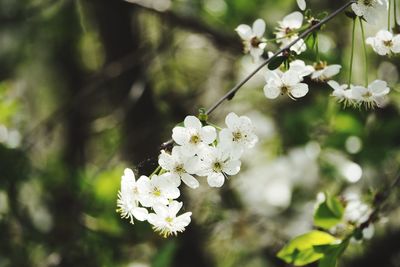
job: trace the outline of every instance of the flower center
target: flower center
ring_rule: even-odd
[[[253,37],[250,41],[251,46],[255,48],[259,48],[258,47],[261,42],[261,40],[257,37]]]
[[[383,44],[387,47],[392,47],[393,45],[393,41],[391,40],[385,40],[387,41],[383,41]]]
[[[169,217],[165,218],[165,221],[168,223],[172,223],[173,222],[173,218]]]
[[[377,0],[362,0],[363,5],[367,6],[368,7],[373,7],[375,5],[376,1]]]
[[[284,29],[285,34],[288,35],[292,33],[294,31],[290,28],[288,27]]]
[[[193,144],[197,144],[201,141],[200,137],[196,134],[194,135],[192,135],[190,139],[190,143]]]
[[[236,142],[240,140],[242,137],[242,133],[239,131],[235,132],[232,133],[233,137],[233,141],[237,141]]]
[[[368,91],[369,92],[367,92],[364,94],[363,95],[364,98],[370,98],[372,95],[372,93]]]
[[[327,64],[327,63],[323,61],[319,61],[319,62],[314,64],[314,68],[316,71],[321,70],[326,68]]]
[[[281,95],[288,94],[289,92],[290,91],[288,86],[284,85],[281,87]]]
[[[174,170],[175,172],[181,174],[179,173],[184,173],[185,171],[183,164],[178,164],[180,165],[175,166]]]
[[[161,196],[161,190],[159,188],[155,187],[154,188],[152,194],[157,197]]]
[[[216,172],[221,172],[222,170],[222,164],[219,162],[214,162],[213,167],[213,171]]]

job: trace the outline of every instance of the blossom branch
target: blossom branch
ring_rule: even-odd
[[[231,100],[235,96],[236,92],[240,90],[242,86],[248,82],[255,74],[268,64],[275,58],[282,53],[290,49],[294,45],[302,39],[307,36],[311,33],[317,30],[323,25],[325,24],[345,10],[348,7],[356,1],[350,1],[317,23],[311,25],[307,30],[300,34],[299,34],[298,38],[286,46],[281,49],[273,55],[266,60],[247,76],[229,91],[205,112],[208,116],[210,114],[226,100]]]
[[[264,67],[269,64],[272,60],[282,53],[289,50],[294,45],[302,39],[307,36],[311,33],[317,30],[322,26],[341,13],[348,7],[356,1],[350,1],[345,4],[323,19],[316,23],[312,23],[310,27],[299,35],[298,38],[293,41],[286,46],[282,48],[270,57],[267,59],[230,90],[223,96],[205,112],[205,115],[209,115],[222,104],[225,100],[231,100],[240,89],[257,73]],[[163,143],[161,146],[162,149],[170,147],[173,143],[172,139]]]

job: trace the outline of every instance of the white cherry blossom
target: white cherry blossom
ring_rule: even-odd
[[[345,105],[353,103],[352,92],[348,85],[346,84],[341,85],[335,81],[333,80],[331,80],[327,82],[330,87],[334,89],[333,93],[332,91],[332,96],[336,98],[339,102],[343,102],[346,104]]]
[[[303,20],[303,16],[301,12],[296,11],[284,17],[282,21],[278,22],[279,24],[278,30],[275,34],[277,39],[276,41],[280,44],[280,49],[286,46],[298,38],[298,31],[302,26]],[[306,50],[306,46],[304,40],[302,39],[295,44],[289,49],[295,51],[298,55]]]
[[[160,233],[163,237],[167,237],[171,235],[175,235],[179,232],[183,232],[185,229],[185,227],[189,225],[191,221],[191,212],[187,212],[178,216],[177,214],[184,204],[181,202],[173,201],[167,205],[158,204],[153,207],[155,213],[150,213],[148,216],[148,222],[152,224],[155,231]]]
[[[184,127],[178,126],[173,129],[172,139],[178,144],[182,146],[182,153],[188,156],[192,156],[196,154],[204,145],[208,145],[214,142],[217,136],[215,127],[209,126],[203,126],[199,119],[194,116],[187,116],[184,121]]]
[[[150,180],[147,176],[142,176],[143,179],[138,180],[137,184],[139,189],[143,194],[141,198],[140,197],[140,202],[143,206],[148,207],[152,207],[159,203],[164,205],[168,204],[170,199],[175,199],[180,196],[180,192],[177,185],[173,181],[170,173],[165,173],[161,175],[153,175]]]
[[[266,97],[270,99],[274,99],[281,95],[287,94],[292,99],[304,97],[308,93],[309,89],[307,84],[301,82],[302,79],[297,72],[290,70],[284,73],[272,71],[267,71],[266,76],[266,84],[263,89]]]
[[[346,205],[344,213],[344,220],[358,226],[367,221],[372,212],[372,210],[368,205],[364,203],[360,200],[358,195],[354,193],[350,193],[352,194],[349,194],[345,197]]]
[[[377,22],[377,18],[379,18],[379,12],[380,12],[384,11],[387,7],[387,0],[357,0],[355,4],[354,2],[351,6],[352,9],[357,16],[362,17],[369,23],[374,24]]]
[[[227,115],[225,122],[228,128],[222,129],[219,135],[220,139],[220,145],[230,152],[231,159],[232,158],[238,159],[243,153],[245,149],[252,148],[257,143],[258,139],[254,132],[254,127],[251,121],[248,117],[244,116],[238,116],[232,112]]]
[[[368,87],[366,88],[362,86],[356,86],[352,88],[352,95],[354,99],[360,103],[364,104],[367,107],[371,108],[375,106],[381,107],[386,103],[386,99],[387,95],[390,91],[390,88],[388,87],[386,82],[381,80],[375,80],[375,81],[368,85]]]
[[[251,28],[249,25],[243,24],[239,25],[235,30],[243,41],[244,49],[244,53],[250,53],[256,63],[260,58],[264,52],[266,45],[266,41],[263,37],[265,30],[266,25],[263,19],[257,19],[253,24]]]
[[[224,183],[226,175],[233,175],[237,174],[240,170],[241,162],[237,159],[231,159],[229,153],[225,150],[220,147],[210,147],[207,149],[205,149],[200,157],[202,162],[201,163],[201,169],[196,173],[200,176],[207,176],[207,180],[208,184],[212,187],[221,187]]]
[[[314,69],[315,69],[311,76],[311,79],[324,82],[329,80],[340,72],[341,67],[342,66],[337,64],[329,65],[325,62],[320,61],[322,62],[319,62],[314,65]]]
[[[394,35],[390,32],[386,30],[381,30],[379,31],[378,31],[375,37],[370,37],[366,39],[366,43],[372,46],[373,50],[380,55],[388,55],[392,53],[396,54],[400,52],[400,34]]]
[[[135,176],[132,170],[128,168],[124,169],[124,174],[121,178],[121,188],[118,194],[117,206],[122,218],[126,218],[130,219],[130,223],[134,224],[134,218],[140,221],[145,221],[147,218],[148,212],[146,208],[139,207],[139,201],[141,198],[141,192],[138,186],[139,179],[138,181],[135,180]]]
[[[171,180],[178,186],[181,184],[181,180],[188,186],[194,189],[199,186],[199,182],[191,175],[196,173],[196,171],[198,164],[198,158],[195,156],[189,157],[185,156],[182,152],[182,148],[178,146],[174,146],[172,150],[171,155],[163,150],[160,155],[158,162],[161,167],[166,170],[170,172],[171,176]]]

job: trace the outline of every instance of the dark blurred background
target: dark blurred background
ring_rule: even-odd
[[[129,3],[121,0],[0,0],[0,267],[57,266],[199,267],[262,266],[286,266],[274,255],[289,238],[311,229],[313,207],[317,193],[323,191],[334,193],[356,192],[368,199],[373,191],[389,183],[399,166],[400,158],[400,133],[398,81],[399,57],[389,59],[370,54],[370,79],[386,79],[392,88],[389,104],[382,110],[346,109],[329,97],[331,90],[324,84],[310,83],[310,94],[298,101],[282,98],[276,101],[267,100],[262,93],[263,82],[262,72],[245,86],[232,101],[226,103],[211,116],[211,121],[222,124],[227,113],[231,111],[252,117],[261,141],[245,158],[241,174],[231,178],[221,190],[210,189],[204,182],[198,190],[184,190],[185,209],[193,212],[193,221],[186,231],[177,237],[165,239],[155,234],[147,223],[130,224],[115,212],[117,193],[123,168],[131,167],[139,174],[150,174],[155,167],[160,144],[170,138],[172,128],[188,114],[196,114],[199,108],[209,106],[255,67],[250,58],[242,55],[241,42],[233,30],[241,23],[250,24],[261,16],[267,23],[266,38],[272,38],[276,22],[297,8],[295,0],[133,0]],[[394,193],[385,211],[385,218],[377,225],[374,238],[362,244],[354,244],[346,254],[340,266],[400,266],[400,214],[398,196]],[[336,78],[344,84],[347,78],[351,20],[341,14],[327,26],[319,37],[323,59],[343,66],[341,74]],[[307,1],[314,12],[332,11],[345,1]],[[363,60],[361,49],[357,49],[354,78],[356,82],[362,82]],[[316,57],[311,51],[300,56],[311,65]],[[373,35],[380,26],[367,28],[367,35]],[[268,48],[273,51],[277,47],[272,44]],[[383,14],[381,27],[386,20]]]

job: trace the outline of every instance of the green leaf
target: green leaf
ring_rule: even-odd
[[[280,67],[281,64],[285,61],[286,57],[282,56],[278,56],[271,60],[271,61],[268,65],[268,69],[273,70],[274,70]]]
[[[336,241],[336,238],[329,234],[324,232],[315,230],[297,237],[292,240],[284,247],[278,252],[277,256],[281,259],[288,263],[292,264],[296,266],[302,266],[316,261],[322,258],[324,254],[319,252],[314,249],[314,246],[331,244]]]
[[[306,42],[306,44],[309,49],[313,49],[316,43],[317,35],[317,34],[318,33],[314,32],[308,36],[305,42]]]
[[[331,245],[318,248],[314,248],[318,251],[319,251],[324,254],[324,256],[320,261],[318,267],[336,267],[338,259],[344,252],[348,246],[350,238],[343,240],[340,244]]]
[[[326,194],[325,197],[325,201],[320,204],[316,210],[314,216],[314,225],[320,227],[324,229],[329,229],[334,226],[338,224],[342,219],[344,211],[344,207],[337,197],[331,197]]]

